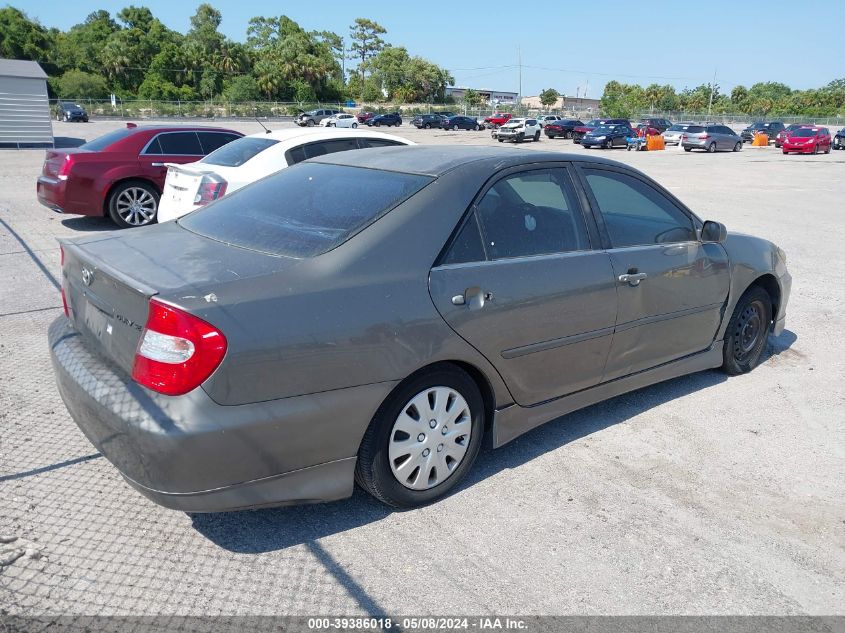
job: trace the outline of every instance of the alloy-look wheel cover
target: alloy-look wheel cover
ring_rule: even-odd
[[[442,483],[454,473],[465,457],[472,433],[472,416],[469,406],[463,396],[451,387],[435,386],[421,391],[405,404],[393,425],[389,439],[388,454],[391,471],[398,482],[406,488],[421,491],[428,490]]]
[[[139,187],[130,187],[121,192],[118,197],[115,204],[118,215],[128,224],[134,226],[140,226],[148,224],[155,219],[157,206],[154,198],[146,189]]]

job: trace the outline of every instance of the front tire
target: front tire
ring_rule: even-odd
[[[458,131],[459,129],[459,127],[456,123],[452,128],[453,131]]]
[[[140,181],[128,181],[118,185],[110,194],[108,204],[109,215],[113,222],[121,228],[132,228],[154,224],[157,220],[157,210],[159,202],[159,194],[150,184]]]
[[[733,150],[735,152],[739,152],[742,148],[742,144],[741,142],[737,142],[734,147]]]
[[[607,139],[604,144],[604,149],[612,149],[613,145],[612,144],[612,140],[608,139]]]
[[[450,365],[441,365],[403,383],[382,403],[366,431],[359,450],[355,474],[356,483],[378,499],[395,508],[411,508],[427,504],[443,497],[456,487],[469,471],[479,452],[484,426],[484,402],[474,381],[463,371]]]
[[[306,122],[306,127],[314,127],[316,123],[315,122],[314,120],[310,119],[309,118]]]
[[[351,127],[354,129],[356,129],[358,126],[358,124],[356,123],[352,123]]]
[[[535,133],[533,139],[534,142],[539,142],[540,140],[540,132],[538,131],[536,132]]]
[[[724,341],[722,370],[731,375],[737,375],[749,372],[758,365],[771,328],[772,308],[770,295],[760,286],[752,286],[741,297],[728,324]]]

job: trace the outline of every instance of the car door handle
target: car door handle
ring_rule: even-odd
[[[619,275],[618,280],[621,283],[626,283],[632,286],[637,286],[642,280],[647,278],[647,273],[627,273],[625,274]]]
[[[151,165],[153,167],[164,167],[165,165],[165,163],[161,162],[152,162]]]
[[[466,305],[471,310],[484,308],[485,303],[493,300],[493,293],[482,289],[478,287],[472,287],[466,289],[464,293],[453,296],[451,300],[452,304],[458,306]]]

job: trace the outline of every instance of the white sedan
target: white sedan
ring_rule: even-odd
[[[246,185],[309,158],[336,152],[378,147],[416,144],[401,137],[374,131],[327,129],[306,127],[259,133],[237,139],[221,147],[197,162],[185,164],[167,164],[168,170],[157,213],[158,222],[173,220]]]
[[[358,128],[357,116],[347,113],[340,113],[322,120],[319,124],[323,127],[352,128]]]

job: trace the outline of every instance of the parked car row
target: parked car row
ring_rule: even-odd
[[[345,124],[315,129],[288,129],[245,136],[238,132],[222,128],[200,127],[127,126],[93,140],[77,148],[48,150],[36,187],[38,202],[58,212],[111,218],[120,228],[138,227],[177,218],[261,178],[313,157],[343,151],[394,145],[412,145],[412,141],[374,131],[334,129]]]

